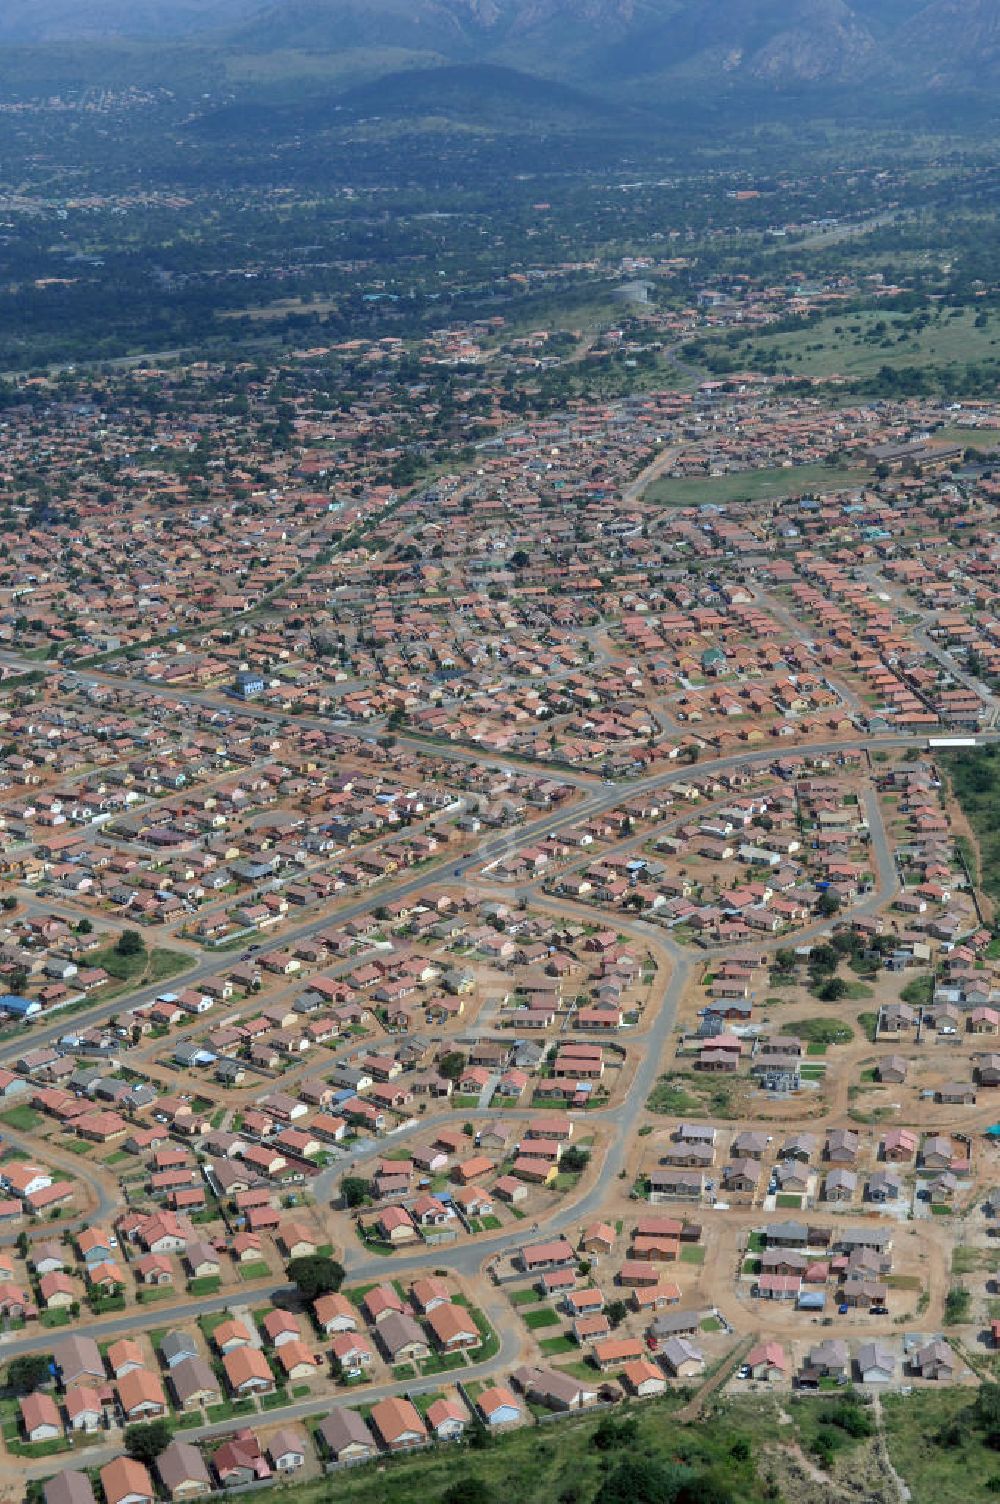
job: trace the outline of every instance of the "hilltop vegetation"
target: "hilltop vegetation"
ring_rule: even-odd
[[[990,745],[979,748],[952,752],[940,759],[951,784],[953,792],[974,832],[979,851],[982,888],[995,901],[1000,899],[1000,830],[996,814],[1000,797],[1000,746]]]
[[[733,115],[772,109],[782,96],[797,114],[821,116],[844,106],[896,111],[914,99],[933,110],[947,89],[952,119],[956,92],[988,109],[1000,66],[996,0],[967,0],[958,17],[952,0],[499,0],[282,0],[261,6],[257,0],[183,0],[172,6],[161,0],[93,0],[84,7],[72,0],[10,0],[0,16],[0,43],[22,52],[22,69],[34,70],[24,55],[70,44],[61,61],[76,70],[77,82],[105,86],[110,46],[179,43],[190,53],[184,65],[175,57],[174,72],[237,80],[254,74],[254,60],[281,59],[272,76],[315,76],[319,57],[326,77],[386,73],[402,67],[491,63],[575,84],[625,105],[639,99],[676,114],[679,102]],[[155,47],[131,55],[146,84],[161,73]]]

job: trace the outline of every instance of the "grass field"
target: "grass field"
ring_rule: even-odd
[[[142,951],[135,955],[122,956],[114,944],[110,944],[95,952],[89,963],[106,971],[118,982],[145,983],[156,983],[169,978],[193,963],[193,958],[184,952],[161,948]]]
[[[1000,429],[983,427],[974,429],[955,425],[941,428],[934,431],[934,442],[961,445],[966,448],[988,451],[1000,447]]]
[[[917,1391],[905,1398],[888,1394],[882,1401],[886,1440],[892,1462],[910,1489],[912,1504],[966,1504],[972,1500],[984,1499],[997,1492],[992,1480],[1000,1477],[1000,1456],[982,1443],[971,1427],[962,1424],[961,1417],[968,1410],[972,1396],[968,1391],[951,1388],[935,1392]],[[949,1426],[957,1420],[961,1431],[958,1445],[941,1445],[941,1439],[947,1435]]]
[[[744,472],[715,477],[703,476],[675,479],[663,476],[652,482],[644,494],[647,500],[678,507],[720,504],[732,501],[776,499],[815,492],[839,490],[863,485],[870,477],[867,472],[815,464]]]
[[[693,1072],[686,1074],[675,1072],[659,1078],[646,1103],[647,1110],[654,1113],[672,1115],[689,1114],[693,1116],[710,1115],[718,1117],[731,1118],[739,1115],[741,1090],[745,1091],[745,1083],[723,1080],[716,1076],[700,1077]]]
[[[995,314],[988,316],[984,325],[977,328],[975,311],[963,310],[956,316],[933,318],[923,327],[908,314],[879,310],[859,312],[837,312],[806,328],[790,332],[763,335],[735,346],[730,352],[736,369],[774,369],[791,375],[856,380],[875,376],[883,366],[917,369],[963,367],[968,363],[1000,358],[1000,320]]]

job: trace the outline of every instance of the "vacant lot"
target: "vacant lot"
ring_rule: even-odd
[[[1000,354],[1000,321],[990,316],[981,324],[974,312],[966,310],[931,318],[880,310],[836,313],[802,329],[755,338],[736,345],[732,352],[735,368],[753,367],[776,370],[794,375],[856,379],[874,376],[885,365],[895,368],[964,367],[968,362],[996,360]]]
[[[1000,1454],[984,1445],[974,1428],[965,1422],[971,1399],[969,1392],[951,1388],[939,1392],[917,1391],[907,1397],[886,1396],[882,1402],[887,1444],[893,1464],[910,1489],[912,1504],[965,1504],[996,1495],[1000,1483]]]
[[[662,477],[653,482],[646,493],[648,499],[672,506],[696,506],[746,500],[751,501],[780,498],[857,487],[865,482],[866,474],[861,471],[837,468],[817,464],[764,470],[713,477],[709,476],[678,479]]]

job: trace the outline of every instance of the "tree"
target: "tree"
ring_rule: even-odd
[[[367,1200],[370,1194],[370,1182],[362,1177],[358,1176],[345,1176],[341,1182],[341,1191],[343,1200],[346,1207],[353,1208],[360,1206]]]
[[[143,954],[145,950],[145,943],[140,933],[134,930],[124,930],[120,936],[115,947],[117,953],[124,957],[131,957]]]
[[[823,917],[831,917],[841,909],[841,898],[831,890],[826,890],[821,895],[816,906],[817,913]]]
[[[625,1450],[638,1439],[638,1425],[635,1416],[626,1416],[619,1420],[607,1414],[602,1418],[591,1437],[591,1445],[598,1451],[612,1451]]]
[[[733,1504],[734,1495],[726,1482],[710,1474],[703,1474],[681,1484],[676,1497],[676,1504]]]
[[[478,1475],[466,1474],[458,1478],[445,1489],[441,1496],[442,1504],[492,1504],[493,1494],[482,1479]]]
[[[1000,1383],[984,1383],[979,1389],[974,1406],[975,1423],[983,1430],[985,1445],[1000,1451]]]
[[[853,957],[859,955],[863,948],[863,943],[857,931],[850,929],[841,929],[831,936],[831,946],[842,956],[849,956]]]
[[[618,1328],[626,1318],[628,1313],[628,1308],[624,1300],[616,1299],[607,1306],[605,1312],[609,1323],[612,1328]]]
[[[296,1286],[304,1299],[311,1301],[324,1294],[339,1291],[344,1277],[344,1269],[337,1261],[326,1255],[314,1254],[292,1259],[287,1266],[287,1275]]]
[[[841,977],[833,976],[824,981],[817,990],[817,995],[822,1001],[833,1002],[839,1001],[847,994],[848,985]]]
[[[453,1050],[446,1053],[439,1062],[439,1071],[441,1075],[452,1081],[457,1081],[461,1076],[465,1068],[465,1056],[461,1051]]]
[[[7,1368],[7,1385],[15,1394],[24,1395],[31,1393],[47,1382],[50,1377],[50,1357],[45,1354],[26,1354],[13,1360]]]
[[[77,934],[85,936],[91,934],[93,930],[93,924],[88,918],[82,918],[78,923],[76,927]]]
[[[780,947],[775,951],[774,962],[774,969],[781,972],[791,972],[795,970],[799,958],[793,948]]]
[[[148,1466],[166,1449],[172,1439],[172,1429],[167,1419],[161,1418],[148,1423],[132,1425],[126,1428],[124,1437],[126,1450],[130,1456]]]
[[[588,1152],[576,1146],[572,1146],[563,1152],[559,1162],[560,1169],[572,1173],[582,1172],[589,1162],[590,1157]]]
[[[674,1504],[677,1494],[678,1479],[676,1470],[650,1458],[633,1454],[623,1457],[604,1479],[595,1497],[594,1504]]]
[[[809,957],[809,967],[812,972],[821,974],[835,972],[839,961],[839,956],[830,944],[821,944],[812,948]]]

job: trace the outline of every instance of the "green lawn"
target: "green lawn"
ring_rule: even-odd
[[[262,1395],[260,1401],[262,1410],[267,1411],[284,1407],[289,1403],[289,1395],[287,1389],[280,1386],[271,1393]]]
[[[204,1296],[217,1293],[221,1286],[221,1278],[217,1276],[204,1276],[188,1281],[187,1292],[194,1296]]]
[[[230,1318],[229,1311],[222,1311],[205,1313],[198,1317],[198,1323],[206,1338],[211,1338],[217,1327]]]
[[[554,1356],[578,1350],[578,1346],[574,1338],[567,1334],[540,1339],[538,1348],[547,1356]]]
[[[61,1146],[68,1152],[81,1156],[87,1155],[96,1150],[96,1144],[90,1141],[79,1138],[73,1138],[65,1141]]]
[[[830,1016],[816,1016],[797,1022],[794,1026],[794,1033],[811,1045],[825,1046],[848,1043],[853,1037],[853,1030],[850,1025],[838,1017]],[[809,1053],[814,1053],[810,1048]]]
[[[468,1306],[469,1310],[481,1339],[479,1347],[475,1351],[475,1362],[484,1362],[496,1355],[500,1349],[500,1343],[498,1335],[483,1312],[476,1307]]]
[[[6,1447],[12,1454],[27,1458],[43,1458],[60,1454],[70,1450],[70,1441],[63,1436],[52,1440],[28,1443],[20,1439],[12,1438],[5,1440]]]
[[[115,1294],[103,1295],[88,1295],[88,1301],[94,1314],[103,1314],[125,1310],[126,1305],[124,1293],[120,1292]]]
[[[556,1365],[559,1371],[569,1374],[578,1379],[594,1381],[596,1370],[594,1364],[587,1359],[578,1359],[574,1361]]]
[[[206,1408],[207,1419],[210,1424],[216,1424],[231,1419],[236,1413],[236,1405],[230,1401],[224,1401],[218,1404]]]
[[[705,1248],[698,1244],[686,1243],[681,1245],[680,1254],[680,1261],[689,1264],[700,1265],[704,1263],[706,1252]]]
[[[465,1367],[467,1362],[463,1351],[443,1354],[433,1354],[429,1357],[418,1361],[419,1372],[423,1376],[446,1372]]]
[[[244,1280],[254,1280],[267,1277],[271,1272],[267,1263],[261,1260],[237,1265],[240,1278]]]
[[[0,1121],[16,1131],[30,1132],[36,1130],[44,1121],[43,1116],[25,1103],[11,1108],[0,1114]]]
[[[534,1331],[560,1325],[560,1319],[557,1313],[548,1307],[524,1312],[522,1318],[529,1330]]]
[[[158,1287],[153,1285],[140,1288],[137,1292],[137,1299],[140,1304],[149,1304],[168,1298],[174,1298],[177,1292],[173,1286]]]

